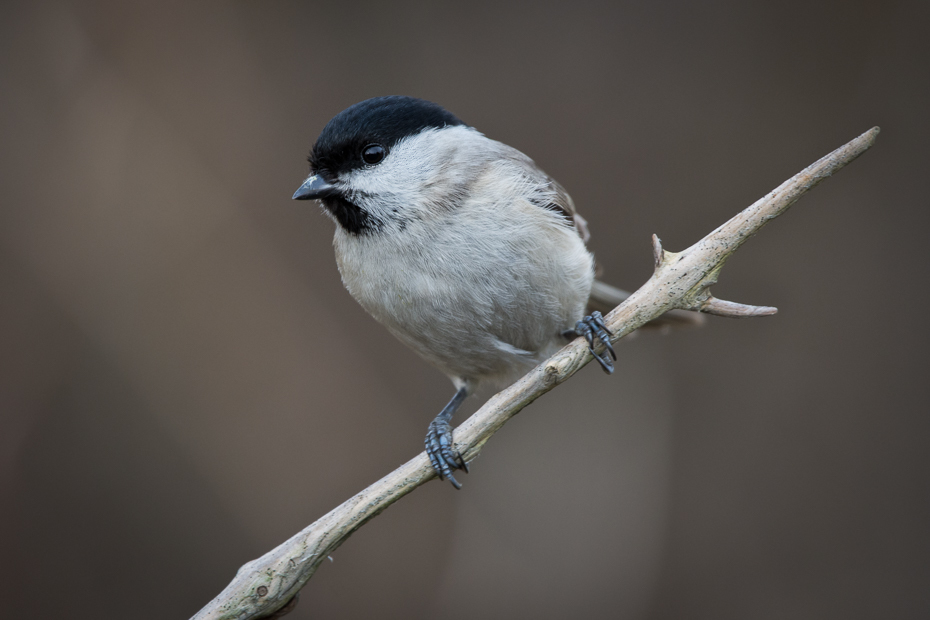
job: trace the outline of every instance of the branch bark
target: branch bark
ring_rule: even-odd
[[[675,254],[664,250],[658,238],[653,236],[655,268],[652,278],[604,318],[616,341],[673,308],[730,317],[762,316],[776,313],[776,308],[752,306],[715,299],[709,291],[729,257],[764,225],[787,210],[801,196],[871,147],[880,131],[875,127],[814,163],[684,251]],[[408,493],[436,476],[424,452],[373,484],[263,556],[242,566],[231,583],[191,620],[241,620],[266,617],[294,606],[292,600],[324,559],[362,525]],[[523,408],[564,381],[593,359],[580,337],[506,389],[496,395],[455,430],[455,444],[468,462],[474,459],[491,436]]]

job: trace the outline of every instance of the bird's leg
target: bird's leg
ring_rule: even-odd
[[[568,330],[562,334],[568,337],[583,336],[588,344],[589,350],[605,372],[611,374],[615,369],[611,357],[616,361],[617,357],[609,338],[612,333],[605,325],[602,314],[597,310],[577,322],[574,330]],[[595,336],[604,346],[610,357],[596,353],[594,348],[595,344]]]
[[[468,467],[462,456],[454,449],[450,420],[468,394],[467,387],[461,387],[449,402],[430,424],[428,430],[425,441],[426,451],[431,461],[433,468],[442,480],[448,479],[456,489],[461,489],[461,485],[452,474],[454,470],[461,469],[468,473]]]

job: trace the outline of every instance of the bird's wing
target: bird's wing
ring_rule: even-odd
[[[555,197],[550,208],[555,208],[563,213],[567,218],[573,222],[575,228],[585,243],[590,239],[590,234],[588,229],[586,220],[578,213],[570,196],[567,192],[560,184],[550,177],[546,176],[550,187]]]
[[[509,158],[520,168],[521,174],[540,189],[535,194],[536,198],[533,202],[542,208],[557,212],[572,224],[582,239],[586,243],[590,237],[586,220],[578,214],[571,197],[562,186],[543,171],[528,157],[521,152],[507,146]],[[609,312],[624,301],[631,294],[599,280],[595,280],[588,303],[588,311],[597,310],[605,314]],[[667,329],[673,327],[697,326],[704,322],[704,316],[699,313],[676,309],[668,312],[648,323],[643,327]]]
[[[578,214],[571,197],[563,187],[536,165],[534,161],[521,152],[505,145],[501,144],[506,150],[505,157],[517,166],[521,175],[537,189],[532,194],[531,201],[541,208],[556,212],[572,224],[585,244],[590,238],[586,220]]]

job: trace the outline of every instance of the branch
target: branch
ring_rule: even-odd
[[[657,237],[653,236],[655,269],[651,279],[604,318],[616,341],[671,309],[691,310],[730,317],[764,316],[776,313],[776,308],[750,306],[716,299],[709,292],[727,259],[744,243],[768,222],[784,212],[806,192],[860,155],[873,144],[880,130],[875,127],[809,166],[689,248],[679,253],[664,251]],[[357,529],[406,494],[436,476],[425,453],[422,453],[331,511],[265,555],[242,566],[231,583],[212,601],[194,616],[192,620],[239,620],[266,617],[285,607],[293,608],[293,598],[311,577],[321,562]],[[497,394],[455,430],[455,444],[467,461],[473,460],[490,437],[523,408],[570,377],[592,359],[583,339],[578,338],[508,388]]]

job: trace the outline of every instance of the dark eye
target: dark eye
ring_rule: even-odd
[[[369,164],[376,164],[383,160],[386,153],[385,149],[380,144],[370,144],[362,149],[362,157],[365,162]]]

